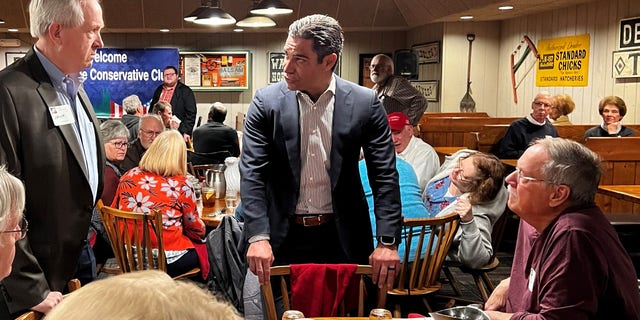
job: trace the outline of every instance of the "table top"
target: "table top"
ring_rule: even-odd
[[[203,208],[199,200],[198,207],[201,213],[201,218],[206,226],[213,227],[217,227],[222,219],[224,213],[220,214],[221,210],[226,209],[225,199],[215,199],[215,206],[212,208]]]
[[[500,159],[500,161],[504,164],[508,166],[510,166],[515,168],[517,165],[517,160],[519,159]]]
[[[438,153],[440,153],[446,155],[451,155],[458,151],[463,149],[467,149],[467,147],[463,146],[437,146],[439,147],[434,147],[434,150]]]
[[[624,200],[640,204],[640,185],[598,185],[598,193],[610,196],[615,198]]]

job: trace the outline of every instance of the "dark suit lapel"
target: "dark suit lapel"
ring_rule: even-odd
[[[277,122],[282,127],[282,131],[284,134],[284,140],[287,151],[287,154],[293,175],[296,180],[296,188],[300,187],[300,174],[301,170],[300,149],[300,129],[299,110],[298,103],[295,91],[288,90],[284,85],[282,91],[283,93],[282,102],[279,106],[283,109],[279,112],[281,119]]]
[[[73,129],[72,124],[57,126],[68,145],[88,181],[88,173],[86,168],[82,151],[79,143]],[[38,91],[43,100],[46,105],[45,108],[48,109],[44,112],[49,112],[49,107],[59,105],[61,104],[57,96],[57,92],[56,91],[49,82],[41,82]]]
[[[354,99],[351,93],[351,87],[344,85],[344,81],[337,77],[336,78],[336,88],[332,129],[332,145],[330,157],[331,157],[331,165],[329,173],[332,185],[332,189],[334,189],[336,185],[341,172],[343,159],[341,155],[343,147],[343,140],[339,137],[343,137],[349,134],[348,132],[351,127],[351,121],[354,105]]]

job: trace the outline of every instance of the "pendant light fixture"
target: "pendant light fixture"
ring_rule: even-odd
[[[228,25],[233,24],[237,21],[233,17],[220,8],[220,0],[202,0],[202,6],[198,8],[183,19],[197,24],[217,26]]]
[[[272,27],[276,25],[275,21],[274,21],[269,17],[263,15],[259,15],[249,12],[245,18],[236,23],[236,26],[240,27],[257,28],[268,27]],[[252,3],[251,9],[256,8],[260,0],[253,0],[253,5]]]
[[[250,11],[254,14],[265,15],[269,15],[288,14],[294,11],[280,0],[263,0],[258,3],[259,4]]]

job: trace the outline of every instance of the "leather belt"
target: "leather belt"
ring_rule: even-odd
[[[321,214],[319,215],[296,215],[294,219],[293,218],[294,223],[307,227],[311,227],[318,226],[325,224],[333,219],[333,214]]]

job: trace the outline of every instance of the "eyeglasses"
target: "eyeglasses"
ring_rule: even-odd
[[[18,229],[4,231],[0,231],[0,233],[20,233],[20,240],[25,238],[28,230],[28,221],[23,217],[18,226],[20,228]]]
[[[128,143],[126,142],[121,142],[117,141],[119,142],[110,142],[115,148],[120,149],[128,147]]]
[[[539,101],[534,101],[533,104],[539,107],[543,107],[548,108],[553,106],[552,104]]]
[[[462,168],[462,162],[464,159],[468,159],[466,157],[462,157],[458,159],[458,163],[456,167],[453,169],[456,170],[458,173],[458,180],[466,182],[472,182],[478,180],[479,180],[479,178],[473,177],[466,177],[464,176],[464,172]]]
[[[548,181],[541,179],[539,179],[523,175],[522,171],[520,168],[516,167],[515,170],[516,175],[517,173],[518,182],[522,181],[523,179],[527,181],[536,182],[543,182],[548,183]]]
[[[157,136],[163,132],[161,131],[157,131],[140,129],[140,132],[147,136],[151,138],[152,137]]]

